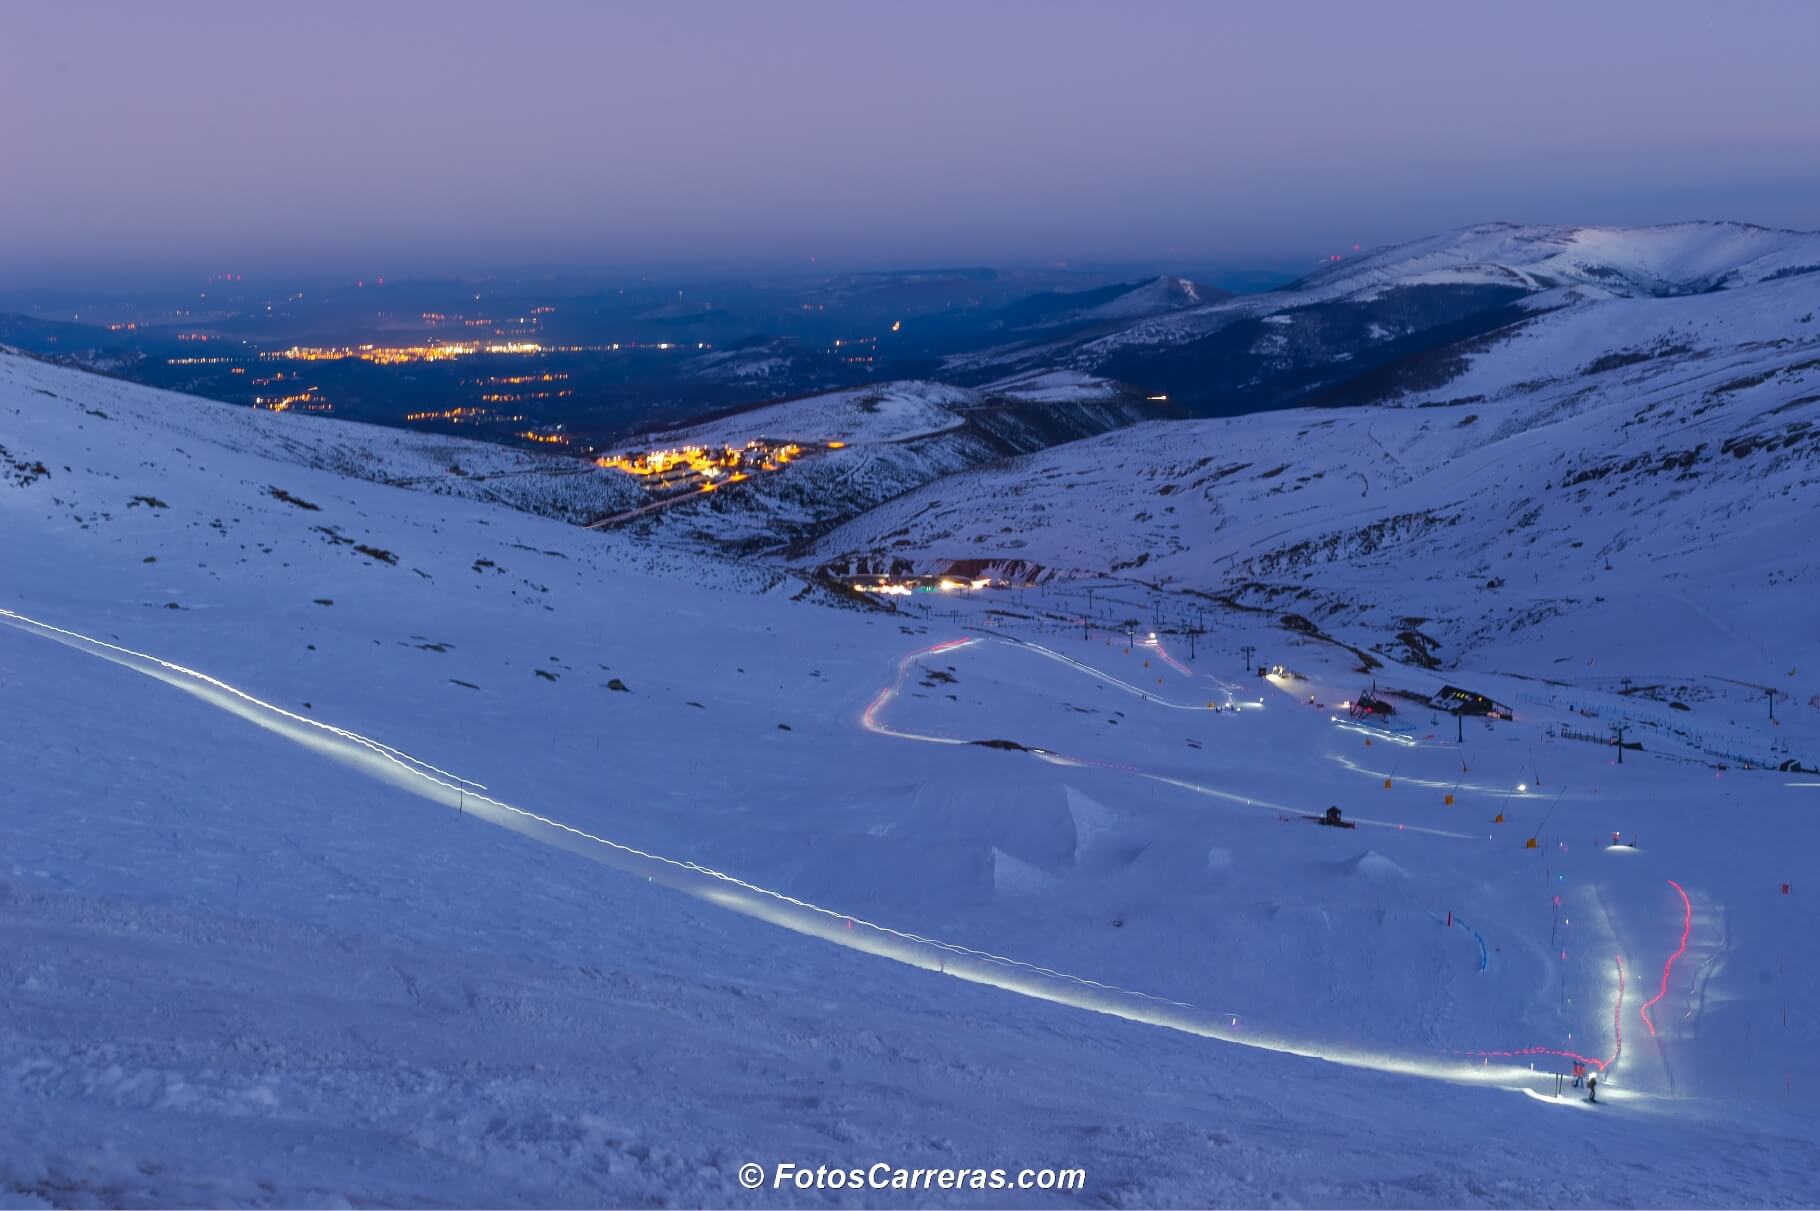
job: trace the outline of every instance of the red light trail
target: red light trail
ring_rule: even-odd
[[[1154,647],[1161,659],[1177,671],[1185,676],[1194,676],[1193,670],[1172,656],[1166,649],[1160,640],[1154,642]]]
[[[1621,1020],[1626,983],[1622,955],[1614,955],[1618,978],[1618,994],[1613,1013],[1614,1049],[1610,1057],[1604,1060],[1584,1055],[1568,1050],[1539,1046],[1510,1050],[1488,1051],[1474,1051],[1467,1053],[1479,1057],[1510,1058],[1533,1055],[1551,1055],[1567,1058],[1588,1064],[1604,1071],[1615,1065],[1621,1055],[1623,1042]]]
[[[971,645],[980,641],[972,638],[960,638],[937,643],[910,653],[899,662],[895,679],[872,699],[861,715],[861,723],[867,730],[884,735],[956,744],[969,743],[958,738],[942,736],[926,736],[897,732],[881,723],[877,718],[878,712],[898,695],[906,679],[910,666],[920,658]]]
[[[1684,923],[1679,945],[1666,961],[1663,970],[1660,988],[1657,995],[1641,1006],[1639,1012],[1653,1038],[1658,1034],[1649,1010],[1665,997],[1668,988],[1668,984],[1674,964],[1686,953],[1691,929],[1691,902],[1683,887],[1677,882],[1671,879],[1669,883],[1681,898],[1684,906]]]

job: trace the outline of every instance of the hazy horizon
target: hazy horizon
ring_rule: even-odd
[[[713,260],[543,264],[451,264],[377,275],[353,267],[279,264],[235,274],[235,282],[255,287],[349,290],[358,285],[400,288],[491,284],[495,289],[528,287],[585,293],[636,281],[659,285],[713,286],[805,281],[854,275],[932,274],[986,271],[1008,276],[1027,274],[1038,282],[1077,275],[1085,290],[1098,283],[1171,274],[1239,293],[1274,288],[1321,266],[1326,258],[1311,256],[1221,259],[1160,257],[1107,260],[913,258],[859,262],[832,259],[781,262],[732,257]],[[141,299],[166,293],[185,295],[216,277],[209,262],[185,263],[129,271],[104,267],[54,276],[0,277],[0,305],[31,299]]]
[[[1622,225],[1718,218],[1797,228],[1820,227],[1820,91],[1808,85],[1807,50],[1820,42],[1820,7],[1765,3],[1747,25],[1687,3],[1534,9],[1306,4],[1263,11],[1169,2],[1110,10],[1075,4],[938,5],[905,11],[825,5],[629,7],[547,2],[500,21],[483,5],[9,5],[0,47],[0,161],[8,166],[0,287],[189,279],[207,273],[410,278],[520,272],[848,270],[966,265],[1220,265],[1277,269],[1491,219]]]

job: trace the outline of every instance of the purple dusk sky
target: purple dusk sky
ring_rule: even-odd
[[[1820,227],[1820,4],[1808,3],[1134,3],[533,3],[40,3],[12,0],[0,7],[0,275],[14,285],[47,278],[261,269],[409,273],[511,267],[703,262],[774,265],[1146,260],[1261,262],[1395,240],[1486,219],[1627,224],[1701,217]]]

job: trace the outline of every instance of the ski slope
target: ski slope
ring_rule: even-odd
[[[643,545],[464,497],[437,497],[271,456],[257,432],[293,424],[0,356],[0,441],[16,474],[0,486],[0,676],[7,705],[0,1042],[0,1189],[14,1203],[766,1203],[733,1180],[741,1162],[1081,1165],[1081,1204],[1807,1204],[1816,1199],[1813,927],[1799,855],[1814,852],[1813,778],[1710,769],[1548,736],[1568,715],[1539,705],[1457,744],[1412,707],[1406,733],[1362,733],[1329,708],[1361,686],[1350,652],[1242,613],[1220,614],[1191,657],[1178,637],[1084,627],[1063,587],[888,613],[827,608],[787,574]],[[1552,1095],[1566,1052],[1609,1065],[1599,1109]],[[1119,611],[1145,619],[1181,606],[1108,585]],[[1302,677],[1260,682],[1239,654],[1245,644]],[[1432,690],[1436,674],[1387,662],[1378,681]],[[393,435],[312,419],[349,450]],[[1361,827],[1329,831],[1299,818],[1332,802]],[[955,1191],[905,1201],[977,1204]]]
[[[1820,496],[1820,329],[1811,277],[1693,296],[1613,300],[1597,308],[1554,311],[1470,358],[1459,376],[1398,406],[1313,410],[1134,426],[955,476],[894,499],[823,536],[801,558],[805,566],[860,560],[936,568],[957,559],[1022,560],[1059,579],[1115,576],[1303,617],[1365,649],[1446,666],[1490,668],[1607,688],[1625,674],[1695,707],[1692,723],[1717,733],[1754,722],[1766,686],[1777,692],[1783,729],[1745,752],[1820,760],[1816,632],[1803,624],[1820,571],[1805,533]]]

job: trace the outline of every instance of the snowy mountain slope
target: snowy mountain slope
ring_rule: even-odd
[[[1092,322],[1122,319],[1200,305],[1207,301],[1202,288],[1188,279],[1165,275],[1150,280],[1121,295],[1081,312],[1079,318]],[[1206,295],[1219,293],[1207,290]]]
[[[705,377],[736,382],[776,380],[786,381],[794,367],[795,359],[781,344],[712,352],[697,357],[694,363],[698,372]]]
[[[742,443],[759,437],[841,445],[812,453],[778,474],[758,476],[730,490],[701,495],[615,524],[616,528],[647,542],[675,548],[750,554],[782,549],[901,494],[954,473],[1081,436],[1104,432],[1155,414],[1153,409],[1118,384],[1069,371],[1018,376],[974,390],[927,382],[907,382],[791,400],[706,420],[690,427],[640,439],[643,448]]]
[[[994,318],[994,326],[1022,336],[1105,325],[1192,308],[1225,296],[1222,292],[1206,289],[1185,278],[1163,275],[1145,281],[1113,284],[1087,291],[1038,293],[1000,310]]]
[[[1082,1165],[1094,1201],[1155,1205],[1268,1201],[1490,1203],[1547,1201],[1571,1166],[1588,1201],[1700,1201],[1704,1193],[1750,1190],[1762,1202],[1800,1201],[1812,1159],[1795,1123],[1752,1137],[1724,1123],[1629,1119],[1565,1132],[1501,1090],[1467,1090],[1437,1099],[1509,1150],[1477,1173],[1406,1147],[1411,1132],[1448,1139],[1432,1085],[1240,1051],[1209,1064],[1201,1040],[1004,998],[854,956],[778,952],[760,926],[575,877],[557,854],[491,843],[470,828],[394,826],[388,840],[409,850],[409,866],[355,828],[412,811],[234,734],[202,774],[170,757],[166,730],[146,725],[172,704],[129,683],[108,686],[116,756],[138,757],[138,802],[112,805],[55,757],[30,767],[72,793],[34,800],[42,812],[117,825],[124,806],[135,841],[210,836],[206,857],[239,877],[232,898],[202,883],[173,903],[166,887],[139,896],[117,878],[182,868],[194,850],[148,849],[120,864],[100,893],[36,890],[14,874],[0,950],[19,983],[6,993],[7,1158],[1,1180],[12,1202],[485,1202],[497,1205],[654,1201],[754,1205],[809,1199],[743,1193],[732,1174],[747,1159],[792,1158],[803,1164]],[[94,709],[91,691],[49,676],[32,680],[47,722]],[[972,1205],[979,1193],[895,1197],[884,1191],[866,1202]],[[84,873],[91,864],[53,852],[32,854],[37,870]],[[231,773],[241,761],[291,780],[242,784]],[[1007,1205],[1076,1204],[1071,1196],[1004,1196]],[[1636,1176],[1618,1180],[1612,1162],[1635,1162]],[[324,814],[338,800],[365,810]],[[46,726],[51,753],[67,736]]]
[[[0,625],[8,777],[0,791],[6,929],[0,932],[0,1179],[12,1202],[810,1202],[830,1195],[743,1193],[729,1177],[741,1162],[1081,1165],[1084,1193],[1010,1198],[1018,1204],[1813,1202],[1817,973],[1800,961],[1808,900],[1765,894],[1815,841],[1810,790],[1760,780],[1689,784],[1683,766],[1644,760],[1615,775],[1604,750],[1547,735],[1566,710],[1452,742],[1368,740],[1298,702],[1356,690],[1349,654],[1242,612],[1220,619],[1197,659],[1048,621],[1004,596],[957,603],[958,619],[822,609],[795,597],[795,580],[453,497],[429,496],[221,445],[218,410],[27,362],[0,379],[0,607],[200,670],[306,718],[356,731],[597,836],[701,863],[837,912],[1193,1006],[1217,1027],[1208,1039],[977,985],[773,927],[443,807],[126,667],[12,624]],[[1601,1114],[1551,1093],[1568,1050],[1609,1065]],[[1308,676],[1281,686],[1232,681],[1249,643]],[[1662,973],[1655,1043],[1624,971]],[[1555,951],[1545,898],[1553,876],[1576,933]],[[1315,829],[1298,815],[1343,802],[1358,831]],[[1586,841],[1611,829],[1643,830],[1643,849],[1606,853]],[[1691,894],[1687,967],[1673,956],[1681,919],[1669,878]],[[977,1204],[959,1190],[852,1201]],[[388,434],[314,420],[349,449]],[[1380,676],[1431,689],[1435,676],[1388,662]],[[1561,798],[1512,786],[1537,766]]]
[[[575,459],[478,441],[365,426],[317,423],[320,418],[288,413],[266,413],[226,404],[201,404],[193,397],[122,383],[113,388],[88,378],[69,379],[57,366],[0,349],[0,375],[6,391],[56,399],[60,388],[72,381],[84,384],[84,405],[101,413],[110,399],[133,400],[148,409],[141,421],[227,450],[261,454],[280,461],[436,494],[495,503],[569,521],[582,521],[635,502],[639,495],[617,475],[609,475]],[[160,400],[171,415],[162,417],[152,410]]]
[[[1062,403],[1088,401],[1109,401],[1130,395],[1129,389],[1112,381],[1075,371],[1056,370],[1031,372],[996,381],[981,388],[984,392],[1004,398],[1033,403]]]
[[[1278,291],[1229,299],[1135,322],[1085,339],[1037,340],[949,359],[949,370],[957,376],[996,374],[1007,368],[1071,367],[1130,382],[1203,415],[1224,415],[1299,404],[1376,402],[1397,387],[1441,381],[1476,341],[1497,339],[1542,311],[1594,306],[1618,299],[1671,297],[1805,279],[1820,266],[1820,233],[1778,231],[1732,223],[1691,223],[1636,229],[1546,227],[1499,223],[1464,229],[1342,260]]]
[[[1119,575],[1306,616],[1357,644],[1448,664],[1497,662],[1546,674],[1558,660],[1623,659],[1649,675],[1724,676],[1773,685],[1803,702],[1820,688],[1787,671],[1820,668],[1820,635],[1800,624],[1820,568],[1804,535],[1820,496],[1820,303],[1809,280],[1797,278],[1692,298],[1616,300],[1594,311],[1556,311],[1468,359],[1446,387],[1408,394],[1403,405],[1138,426],[941,481],[846,524],[816,543],[806,562],[892,558],[922,567],[960,559],[1024,560],[1063,575]],[[1638,632],[1626,622],[1647,615],[1669,629]]]
[[[1234,315],[1258,315],[1331,301],[1371,302],[1390,289],[1435,286],[1504,288],[1534,294],[1575,286],[1592,289],[1593,296],[1658,297],[1697,294],[1820,273],[1820,233],[1778,230],[1726,222],[1696,222],[1641,228],[1568,227],[1494,223],[1457,230],[1338,261],[1276,292],[1223,301],[1197,311],[1135,327],[1126,336],[1101,338],[1093,347],[1100,352],[1127,343],[1157,343],[1203,332]]]
[[[717,442],[736,444],[761,437],[807,441],[886,442],[903,440],[955,427],[956,410],[981,403],[979,394],[939,383],[903,382],[779,402],[651,435],[650,446],[673,446]]]
[[[1117,383],[1077,372],[1055,371],[1016,376],[970,389],[935,382],[903,381],[787,400],[707,418],[688,426],[657,432],[638,440],[651,446],[674,446],[707,443],[737,444],[757,438],[862,444],[900,443],[961,428],[967,414],[1007,403],[1060,405],[1130,401],[1131,391]]]
[[[1731,222],[1689,222],[1638,228],[1538,226],[1509,223],[1484,224],[1338,261],[1286,289],[1315,299],[1390,285],[1445,282],[1498,285],[1513,282],[1534,291],[1572,284],[1598,287],[1619,296],[1644,297],[1698,294],[1820,272],[1820,233],[1779,230]]]

